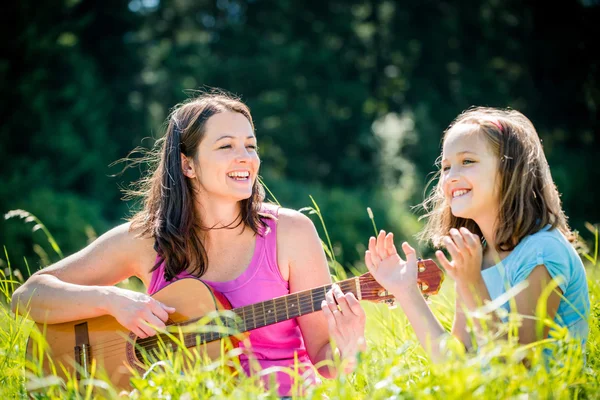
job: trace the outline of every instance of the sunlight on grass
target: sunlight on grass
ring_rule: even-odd
[[[384,304],[364,303],[367,316],[367,351],[360,355],[360,362],[356,372],[331,380],[323,380],[322,384],[306,388],[305,398],[327,398],[353,399],[428,398],[460,399],[475,398],[596,398],[600,390],[598,372],[600,365],[599,345],[600,293],[598,262],[598,230],[590,225],[592,237],[591,251],[583,255],[586,264],[592,307],[589,338],[583,359],[578,342],[569,336],[566,329],[555,329],[549,339],[526,346],[519,345],[515,339],[497,340],[490,334],[480,340],[478,352],[466,353],[450,335],[442,342],[449,357],[445,362],[435,364],[430,362],[401,310]],[[223,350],[221,359],[213,360],[199,358],[196,350],[184,348],[180,351],[162,347],[148,372],[141,377],[137,372],[131,380],[133,390],[120,395],[133,399],[195,399],[208,398],[231,399],[278,398],[275,388],[265,391],[259,376],[246,377],[237,358],[239,350]],[[72,378],[65,381],[55,376],[42,376],[40,361],[25,359],[25,351],[29,334],[40,339],[41,335],[32,328],[33,322],[10,312],[11,294],[22,281],[21,275],[11,265],[6,254],[8,268],[0,274],[0,399],[16,398],[65,399],[118,398],[120,390],[112,386],[104,374],[93,365],[91,377],[80,381]],[[428,300],[443,325],[448,329],[452,322],[454,298],[452,283],[446,282],[439,294]],[[335,280],[344,279],[347,275],[333,256],[330,242],[328,237],[326,248]],[[521,316],[511,315],[505,328],[507,332],[519,323]],[[303,386],[300,374],[290,367],[284,371],[296,378],[296,385]],[[556,356],[549,360],[543,354],[545,347],[550,347]],[[43,340],[35,340],[38,354],[44,354]],[[318,215],[321,220],[319,207],[313,202],[314,206],[304,210]],[[138,290],[144,290],[133,280],[128,287]],[[532,363],[527,369],[522,362],[526,356]],[[41,224],[21,212],[20,217]],[[52,247],[60,252],[55,242]],[[267,376],[274,371],[263,371]],[[177,341],[177,331],[172,337]]]

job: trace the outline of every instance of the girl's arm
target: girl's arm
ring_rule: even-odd
[[[538,340],[547,338],[550,328],[547,324],[544,324],[541,338],[538,336],[537,327],[536,311],[543,292],[548,286],[552,280],[551,276],[544,265],[537,265],[531,272],[527,279],[528,287],[515,296],[515,300],[517,312],[524,317],[521,325],[519,329],[519,342],[522,344],[528,344]],[[550,320],[554,320],[560,303],[562,290],[558,287],[550,293],[545,303],[546,311],[544,317]]]
[[[51,324],[90,318],[108,314],[113,315],[121,324],[141,337],[146,337],[156,333],[148,324],[162,328],[172,309],[144,294],[111,286],[134,275],[140,276],[142,265],[141,258],[152,250],[152,243],[136,238],[129,231],[129,224],[124,224],[109,231],[78,252],[34,274],[12,294],[12,308],[15,313],[27,315],[37,322]]]
[[[285,278],[285,272],[289,273],[289,281],[290,293],[311,289],[331,283],[331,279],[327,262],[321,243],[313,223],[309,218],[299,212],[286,209],[280,209],[277,234],[277,242],[278,262]],[[352,294],[343,295],[338,287],[328,293],[327,297],[330,303],[338,303],[341,310],[337,312],[330,326],[324,313],[317,312],[299,317],[298,321],[309,357],[314,365],[326,360],[332,360],[334,352],[339,352],[342,358],[354,358],[364,340],[365,316],[361,306]],[[332,367],[324,366],[318,370],[324,377],[334,377],[337,372]],[[330,337],[335,343],[337,347],[334,351],[330,343]]]
[[[424,299],[417,284],[417,273],[418,269],[415,251],[407,242],[403,243],[402,247],[406,257],[406,261],[401,259],[393,242],[393,233],[387,234],[381,230],[377,238],[371,237],[369,243],[369,249],[365,254],[365,262],[373,277],[383,286],[392,293],[401,306],[413,328],[421,344],[435,362],[444,358],[440,350],[440,342],[447,333],[435,316]]]
[[[479,238],[472,234],[464,227],[459,231],[455,229],[450,230],[451,237],[447,237],[444,242],[448,251],[452,257],[451,263],[442,252],[437,252],[438,259],[448,272],[456,281],[457,295],[457,307],[463,303],[468,311],[473,311],[490,301],[491,297],[481,274],[481,267],[482,251]],[[545,325],[541,338],[536,333],[536,308],[544,290],[552,279],[544,265],[538,265],[531,272],[527,278],[527,287],[515,296],[516,311],[524,317],[522,324],[519,329],[519,343],[526,344],[547,337],[550,328]],[[546,301],[546,317],[553,321],[559,306],[561,289],[557,288],[549,296]],[[457,331],[463,327],[465,315],[457,308]],[[486,328],[494,329],[494,325],[502,323],[496,313],[491,313],[491,325]],[[476,319],[476,328],[481,329],[483,322]],[[465,330],[465,339],[470,342]]]

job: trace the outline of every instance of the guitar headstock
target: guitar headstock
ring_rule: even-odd
[[[418,259],[417,263],[418,267],[417,282],[422,294],[426,297],[437,294],[441,287],[444,277],[444,273],[433,260],[429,259],[424,260]],[[394,298],[389,292],[378,283],[370,273],[365,273],[359,277],[361,290],[360,300],[364,300],[378,302],[393,302]]]

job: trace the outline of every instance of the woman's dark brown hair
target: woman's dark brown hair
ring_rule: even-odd
[[[217,93],[205,93],[176,106],[167,120],[167,128],[164,136],[156,142],[154,148],[144,160],[153,164],[148,175],[137,183],[138,188],[128,193],[142,198],[144,208],[132,217],[130,229],[141,237],[151,237],[155,239],[154,248],[165,263],[165,280],[171,280],[184,270],[199,277],[206,272],[208,261],[206,251],[198,232],[211,228],[202,225],[201,216],[196,214],[194,203],[196,194],[189,178],[184,175],[182,169],[181,154],[196,160],[198,146],[204,137],[206,122],[213,115],[227,111],[240,113],[246,117],[254,130],[253,123],[249,108],[237,98],[222,92]],[[241,202],[241,213],[236,224],[225,228],[234,228],[242,224],[258,234],[265,226],[260,218],[259,210],[264,197],[264,190],[258,178],[254,184],[251,197]],[[160,264],[160,259],[152,269],[153,272]]]
[[[574,241],[574,237],[567,223],[567,219],[562,209],[559,193],[552,179],[549,167],[537,132],[530,120],[521,113],[515,110],[480,107],[476,107],[463,112],[452,122],[444,134],[444,140],[452,128],[460,124],[472,124],[477,131],[472,134],[482,134],[499,161],[498,173],[500,197],[499,214],[495,225],[496,237],[495,248],[499,251],[511,251],[525,236],[535,233],[547,225],[560,230],[570,241]],[[427,223],[420,235],[421,239],[429,240],[437,247],[441,246],[443,237],[448,235],[451,228],[465,227],[472,232],[482,236],[481,230],[473,220],[453,216],[439,182],[422,205],[426,212]]]

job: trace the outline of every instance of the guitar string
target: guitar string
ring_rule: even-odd
[[[241,312],[244,316],[248,312],[254,316],[243,319],[243,325],[245,331],[261,328],[255,323],[259,320],[256,317],[256,306],[263,303],[263,307],[270,307],[266,304],[271,302],[274,307],[280,306],[287,301],[282,299],[288,299],[296,295],[299,300],[299,308],[304,307],[307,303],[311,305],[311,313],[320,309],[312,310],[312,304],[319,302],[324,300],[325,294],[320,290],[329,290],[332,285],[327,285],[323,287],[312,289],[302,292],[294,293],[278,298],[269,300],[251,305],[243,306],[236,309],[238,317]],[[369,300],[365,297],[368,297],[379,294],[379,291],[383,289],[372,277],[359,277],[360,287],[361,285],[362,300]],[[280,314],[276,312],[274,313],[269,313],[269,318],[274,316],[274,320],[267,319],[263,316],[262,320],[266,322],[264,326],[294,318],[289,316],[289,312],[286,312],[286,318],[281,314],[281,321],[279,321]],[[98,351],[110,347],[108,343],[114,343],[114,346],[120,347],[125,340],[119,338],[103,342],[95,346]],[[348,292],[348,289],[355,289],[356,283],[356,278],[352,278],[337,283],[343,291]],[[313,294],[323,295],[323,299],[315,300]],[[201,318],[198,318],[187,321],[188,323],[197,321]],[[301,315],[307,314],[308,310],[301,310]],[[374,293],[369,292],[375,286]],[[253,322],[252,326],[247,322]],[[247,328],[253,326],[250,330]],[[178,324],[168,325],[175,326]],[[287,305],[289,308],[289,301]]]
[[[243,325],[236,321],[232,327],[226,323],[218,324],[208,324],[211,326],[223,326],[227,328],[241,328],[240,331],[249,331],[297,317],[303,315],[318,311],[320,308],[314,309],[314,304],[325,299],[325,293],[320,290],[332,287],[328,285],[322,288],[318,288],[296,294],[299,301],[297,306],[300,310],[300,314],[289,317],[289,309],[284,318],[283,313],[279,314],[277,311],[274,313],[264,314],[262,319],[256,319],[256,305],[261,303],[265,307],[269,307],[269,301],[276,308],[286,301],[282,298],[278,298],[247,306],[239,307],[237,312],[238,318],[242,309],[254,309],[252,313],[253,316],[242,320]],[[370,279],[362,282],[361,286],[366,288],[361,290],[363,300],[374,295],[378,295],[382,289],[374,280]],[[223,335],[219,332],[210,331],[206,332],[185,334],[184,340],[195,338],[199,335],[204,335],[210,341],[216,340],[233,335],[229,333]],[[111,347],[121,347],[123,343],[128,341],[123,339],[115,339],[111,341],[103,342],[95,346],[95,350],[107,350]],[[355,281],[353,278],[347,281],[337,282],[344,291],[348,291],[355,288]],[[138,339],[138,341],[142,341],[146,347],[152,347],[160,340],[154,335],[154,340]],[[164,340],[168,340],[173,341],[167,336],[162,334]],[[294,294],[284,296],[287,299]],[[316,301],[314,297],[315,293],[318,296]],[[257,324],[256,321],[263,322],[263,324]],[[307,305],[311,305],[310,309],[306,307]],[[113,345],[108,345],[108,343],[116,343]],[[263,308],[263,313],[268,309]],[[273,311],[270,307],[268,311]],[[252,326],[248,322],[253,322]],[[218,335],[214,339],[213,335]],[[195,320],[189,320],[188,323]],[[176,324],[169,326],[176,326]]]
[[[256,329],[265,326],[291,319],[303,315],[321,310],[318,308],[314,309],[313,305],[322,301],[325,297],[323,293],[317,292],[317,299],[306,299],[299,302],[297,307],[301,312],[296,311],[291,317],[287,311],[285,315],[279,312],[264,314],[262,318],[256,318],[256,313],[240,321],[238,314],[238,321],[233,320],[233,324],[225,322],[218,324],[209,322],[208,326],[231,328],[244,332]],[[189,335],[193,337],[197,336],[198,334],[203,335],[210,341],[216,340],[228,336],[233,336],[229,332],[221,336],[221,333],[213,331],[208,331],[199,333],[195,332],[187,335],[186,338],[190,339]],[[114,339],[114,340],[103,342],[94,346],[97,351],[104,350],[109,351],[108,348],[121,346],[128,340],[122,339]],[[143,342],[143,343],[152,345],[159,341],[156,335],[153,340],[149,338],[141,339],[138,338],[138,343]],[[375,291],[363,290],[364,297],[374,297],[379,291],[379,287]],[[232,321],[232,318],[226,318],[225,321]],[[168,325],[171,326],[177,326],[178,324]],[[187,324],[193,320],[184,322]],[[267,311],[271,308],[264,308]],[[277,303],[272,304],[277,307]],[[108,343],[114,343],[112,346]],[[165,337],[168,336],[161,334]]]
[[[281,297],[250,305],[237,308],[237,314],[239,318],[239,313],[247,311],[253,315],[252,318],[243,318],[243,325],[235,323],[242,331],[249,331],[318,311],[320,308],[314,309],[314,304],[325,299],[325,293],[320,290],[326,291],[330,289],[332,285],[327,285],[320,288],[311,289],[303,292],[294,293]],[[262,321],[265,323],[261,326],[257,326],[256,307],[259,304],[263,304],[263,312],[266,311],[267,303],[271,302],[275,308],[285,302],[296,294],[301,314],[291,317],[287,311],[285,317],[281,314],[282,319],[278,320],[280,315],[276,312],[263,315]],[[361,300],[369,300],[365,298],[375,295],[374,299],[379,297],[378,295],[383,288],[371,277],[359,277],[362,297]],[[195,343],[198,336],[211,336],[210,340],[205,342],[207,343],[235,335],[235,333],[227,333],[222,336],[220,332],[209,331],[207,332],[196,332],[188,333],[183,335],[184,345],[192,338]],[[97,344],[94,348],[96,351],[105,350],[107,356],[111,356],[109,349],[120,347],[129,340],[120,338]],[[137,344],[145,349],[151,348],[155,348],[161,337],[163,341],[174,342],[170,337],[159,333],[149,340],[138,338],[138,341],[143,341],[143,345]],[[343,291],[348,292],[348,289],[355,289],[356,283],[356,278],[352,278],[337,283]],[[230,327],[226,324],[209,324],[207,325],[217,327],[221,326]],[[196,318],[185,322],[187,323],[200,320]],[[249,321],[253,322],[254,327],[250,328]],[[314,298],[314,293],[319,296],[316,301]],[[307,304],[312,307],[303,309]],[[120,350],[114,354],[121,354]],[[177,326],[178,324],[168,325],[171,326]],[[216,338],[211,338],[216,333]],[[109,343],[115,343],[110,346]],[[195,344],[185,347],[191,347]]]
[[[262,310],[255,310],[255,314],[249,315],[244,319],[240,318],[240,314],[235,313],[238,317],[238,321],[234,321],[234,325],[236,325],[244,331],[261,328],[260,327],[287,320],[310,313],[315,312],[320,310],[320,306],[313,308],[313,304],[321,302],[325,296],[321,293],[317,293],[317,297],[312,300],[308,299],[302,300],[297,303],[300,314],[296,311],[292,310],[292,316],[288,313],[279,312],[264,314],[261,318]],[[106,349],[110,347],[109,343],[118,342],[113,346],[119,346],[125,341],[121,339],[113,339],[113,340],[99,343],[94,347],[98,350]],[[221,326],[226,327],[233,327],[227,325],[227,323],[216,324],[215,322],[208,325],[217,327]],[[265,305],[265,313],[272,309],[269,305]],[[274,303],[275,307],[283,305],[280,303]],[[202,333],[206,335],[210,335],[211,331]],[[233,319],[225,317],[229,322]],[[171,326],[177,326],[178,324],[168,325]],[[184,322],[188,323],[193,320]],[[145,339],[137,339],[144,341]],[[212,333],[215,334],[214,330]]]
[[[192,347],[196,345],[198,336],[202,337],[204,334],[205,340],[204,341],[200,340],[200,344],[208,343],[228,337],[234,336],[239,333],[243,333],[244,332],[228,333],[223,335],[219,332],[210,331],[208,332],[197,332],[185,333],[181,336],[173,335],[180,340],[183,338],[183,345],[186,347]],[[164,334],[160,334],[149,338],[137,340],[135,350],[139,350],[140,348],[148,352],[158,348],[157,344],[161,341],[167,344],[171,343],[176,344],[176,342],[170,337]],[[97,345],[91,348],[92,354],[94,354],[94,350],[97,352],[104,349],[104,357],[109,357],[123,353],[120,347],[129,340],[120,339],[118,344],[102,347]],[[312,308],[305,307],[307,308],[302,311],[302,315],[313,313]],[[272,320],[268,319],[265,326],[278,322],[274,319]],[[220,327],[218,326],[227,327],[226,325],[221,325],[211,324],[211,326]],[[251,329],[246,329],[247,332],[259,328],[253,328]],[[287,318],[292,320],[293,317]],[[213,337],[216,333],[217,337]],[[210,338],[206,337],[210,334]]]
[[[235,309],[238,316],[242,313],[246,314],[246,312],[250,314],[256,315],[258,304],[264,304],[268,307],[266,303],[272,302],[285,303],[286,300],[282,299],[296,296],[300,300],[300,304],[307,304],[303,301],[313,302],[311,292],[315,292],[320,295],[323,288],[316,288],[308,291],[294,293],[281,297],[250,305],[239,307]],[[351,278],[350,282],[346,281],[341,282],[342,284],[342,291],[346,291],[355,287],[354,278]],[[99,343],[102,344],[106,344],[112,342],[121,342],[120,338],[115,340]],[[195,322],[201,318],[196,318],[184,322]],[[328,290],[331,286],[329,285],[324,287]],[[248,321],[249,317],[244,320],[246,324]],[[373,283],[368,281],[366,285]],[[290,304],[288,299],[288,305]],[[255,316],[253,319],[256,320]]]
[[[223,323],[219,324],[213,323],[209,323],[208,325],[217,327],[222,326],[226,328],[238,328],[238,330],[245,331],[253,330],[258,328],[287,320],[303,315],[318,311],[320,310],[320,305],[315,309],[313,307],[315,303],[319,303],[325,298],[325,294],[320,292],[316,292],[317,298],[313,296],[302,299],[297,303],[300,314],[297,312],[290,317],[287,311],[285,315],[277,312],[273,313],[263,314],[262,318],[257,318],[256,312],[244,319],[240,319],[237,313],[238,319],[233,324]],[[118,339],[113,340],[97,344],[94,348],[97,350],[106,350],[111,347],[119,347],[128,340]],[[369,289],[362,290],[363,298],[378,298],[378,294],[381,288],[377,286],[375,290]],[[213,340],[211,335],[217,335],[219,332],[209,331],[200,333],[211,337],[210,341],[219,339],[219,336]],[[153,342],[147,339],[138,339],[138,341],[150,342],[152,345],[160,340],[154,336],[156,338]],[[264,311],[273,310],[266,303]],[[273,301],[272,305],[276,307],[283,305]],[[261,310],[255,310],[260,316]],[[194,320],[186,321],[186,323],[193,322]],[[231,321],[231,318],[227,318],[226,321]],[[178,324],[168,325],[171,326],[177,326]],[[231,336],[231,334],[227,334],[224,336]],[[197,335],[197,333],[192,333],[192,335]],[[248,308],[253,306],[244,306]],[[109,343],[115,343],[111,346]],[[197,318],[196,321],[201,318]]]
[[[262,318],[250,317],[242,320],[235,325],[245,331],[253,330],[265,326],[291,319],[299,316],[308,314],[313,312],[313,305],[318,302],[319,303],[325,298],[325,294],[319,291],[317,299],[309,299],[303,300],[298,303],[298,308],[301,314],[287,318],[288,314],[265,314]],[[124,343],[128,341],[127,339],[113,339],[115,340],[100,343],[93,347],[97,351],[103,350],[110,351],[109,348],[119,347]],[[138,339],[136,344],[141,346],[140,342],[149,347],[153,346],[161,340],[156,336],[144,339]],[[219,332],[209,331],[207,332],[194,332],[184,334],[184,340],[194,338],[199,335],[210,336],[220,333]],[[362,291],[366,296],[364,297],[372,296],[378,293],[380,289],[368,291],[368,289]],[[235,328],[236,326],[230,326],[226,323],[219,324],[213,323],[209,326],[231,328]],[[210,340],[217,340],[223,337],[234,335],[232,334],[227,334]],[[163,334],[160,334],[164,339],[169,337]],[[314,310],[315,312],[320,310],[320,306]],[[119,342],[112,345],[107,345],[107,343],[112,343]],[[176,324],[168,326],[178,326]],[[278,317],[282,317],[280,321]],[[255,322],[261,322],[258,324]]]

